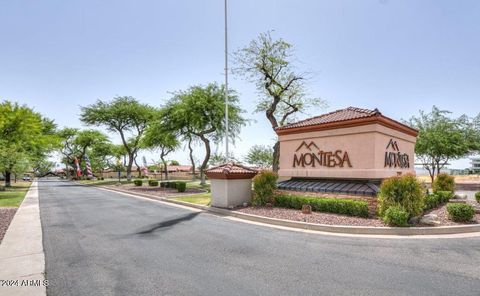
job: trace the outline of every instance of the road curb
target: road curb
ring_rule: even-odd
[[[373,235],[396,235],[407,236],[430,235],[446,235],[472,233],[480,233],[480,224],[470,225],[450,226],[428,227],[408,227],[404,228],[388,227],[345,226],[320,224],[286,220],[267,217],[237,212],[225,209],[199,205],[165,198],[143,193],[139,193],[115,188],[79,183],[86,186],[91,186],[143,197],[169,203],[176,204],[205,211],[224,216],[229,216],[255,222],[299,229],[344,234]]]
[[[45,268],[45,258],[43,246],[43,241],[42,228],[40,218],[38,192],[38,181],[34,180],[25,197],[22,203],[18,209],[10,225],[0,246],[0,280],[4,281],[0,287],[0,294],[5,295],[16,295],[14,296],[27,295],[42,296],[46,295]]]

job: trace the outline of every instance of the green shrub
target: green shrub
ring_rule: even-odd
[[[449,191],[438,191],[435,193],[426,195],[424,201],[424,210],[429,210],[435,208],[439,207],[438,206],[447,202],[453,197],[453,192]]]
[[[479,204],[480,202],[480,192],[476,192],[475,195],[476,200]]]
[[[409,213],[405,211],[402,207],[398,206],[393,206],[388,208],[385,212],[383,217],[383,221],[388,225],[390,226],[394,226],[403,227],[408,226]]]
[[[456,222],[467,222],[472,219],[475,213],[474,207],[470,205],[462,203],[452,203],[447,205],[447,209],[450,219]]]
[[[166,188],[167,184],[167,182],[163,181],[161,182],[160,183],[160,187],[165,188]]]
[[[143,184],[143,180],[139,179],[135,179],[133,182],[135,186],[142,186]]]
[[[409,174],[399,177],[393,177],[384,180],[381,185],[378,200],[378,214],[383,217],[387,209],[393,206],[401,206],[409,215],[409,217],[414,217],[419,216],[422,214],[424,206],[424,195],[423,188],[421,184],[414,175]]]
[[[449,201],[454,195],[452,191],[437,191],[435,194],[439,196],[440,200],[441,203],[445,203]]]
[[[322,198],[285,194],[278,194],[274,196],[274,202],[275,206],[287,208],[301,209],[303,205],[310,205],[313,211],[335,213],[353,216],[368,217],[369,213],[368,208],[368,203],[364,201],[359,201],[348,199]]]
[[[424,210],[428,210],[436,208],[441,202],[440,201],[440,196],[436,194],[429,194],[425,196],[424,203]]]
[[[277,182],[278,176],[276,173],[265,171],[255,176],[253,180],[254,196],[253,194],[252,203],[254,205],[264,205],[267,203],[273,203],[274,193],[277,187]]]
[[[159,184],[160,183],[156,180],[151,180],[153,179],[149,180],[148,181],[148,185],[154,187],[158,186]]]
[[[186,190],[186,182],[182,181],[178,182],[176,182],[176,187],[179,193],[180,192],[185,192]]]
[[[442,191],[449,191],[454,192],[455,188],[455,182],[454,177],[444,173],[440,173],[442,174],[438,174],[434,181],[432,185],[433,192]]]

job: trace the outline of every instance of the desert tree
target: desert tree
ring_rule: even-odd
[[[319,98],[309,97],[306,87],[306,83],[309,75],[306,73],[301,73],[297,71],[294,65],[293,46],[289,43],[282,39],[273,39],[270,32],[266,32],[259,35],[257,39],[251,41],[249,45],[239,50],[234,54],[235,62],[234,74],[245,78],[255,84],[260,97],[255,110],[257,112],[264,112],[273,130],[290,122],[296,119],[297,115],[312,107],[325,107],[325,101]],[[279,166],[279,154],[280,152],[278,140],[273,147],[273,170],[278,172]]]
[[[201,183],[205,185],[205,176],[204,172],[207,168],[209,160],[211,156],[211,142],[218,143],[222,141],[226,131],[225,116],[224,86],[220,86],[215,83],[211,83],[205,86],[193,86],[187,90],[174,93],[173,97],[168,101],[162,112],[162,123],[164,127],[170,130],[176,131],[177,134],[189,134],[203,143],[205,150],[205,155],[200,166]],[[229,131],[230,141],[234,142],[240,132],[241,127],[245,125],[247,121],[242,115],[244,111],[240,108],[238,96],[234,90],[230,90],[228,95],[229,103]]]
[[[128,157],[128,161],[126,169],[127,173],[127,180],[131,180],[132,165],[140,148],[140,141],[149,123],[153,120],[156,109],[148,105],[140,103],[137,99],[129,96],[116,97],[110,101],[105,101],[99,100],[94,104],[81,108],[81,120],[88,125],[104,125],[109,131],[118,133],[120,137]]]
[[[264,145],[253,145],[249,150],[246,156],[245,157],[245,162],[263,168],[271,168],[273,161],[273,149]]]
[[[480,131],[478,121],[480,117],[478,115],[474,120],[465,115],[455,118],[451,118],[451,112],[445,110],[441,110],[434,105],[431,112],[427,113],[421,110],[419,116],[414,116],[409,120],[410,125],[419,131],[415,148],[415,152],[416,158],[429,173],[432,182],[441,171],[450,161],[462,158],[480,150]]]
[[[165,179],[168,180],[168,163],[166,159],[167,155],[179,148],[180,144],[178,137],[176,133],[170,130],[165,129],[160,120],[159,121],[155,121],[148,127],[142,140],[142,147],[159,151],[159,155],[165,171]]]

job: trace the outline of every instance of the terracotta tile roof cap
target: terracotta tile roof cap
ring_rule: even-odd
[[[286,125],[281,127],[277,127],[276,130],[282,130],[299,127],[324,124],[328,123],[344,121],[349,120],[369,117],[378,116],[382,115],[380,111],[376,108],[373,110],[366,109],[354,107],[349,107],[344,109],[340,109],[335,111],[318,116],[310,118]]]
[[[227,163],[225,164],[219,165],[206,170],[206,172],[211,173],[234,174],[245,174],[258,173],[258,170],[245,166],[239,164],[231,163]]]
[[[233,163],[227,163],[222,165],[211,168],[205,171],[206,176],[211,179],[250,179],[254,177],[259,171],[258,170],[241,165]]]

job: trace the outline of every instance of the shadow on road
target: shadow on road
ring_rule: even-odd
[[[202,212],[195,212],[189,214],[170,219],[169,220],[158,223],[156,223],[151,225],[145,230],[140,231],[135,233],[137,235],[149,235],[158,230],[171,227],[179,223],[191,220],[201,213]]]

